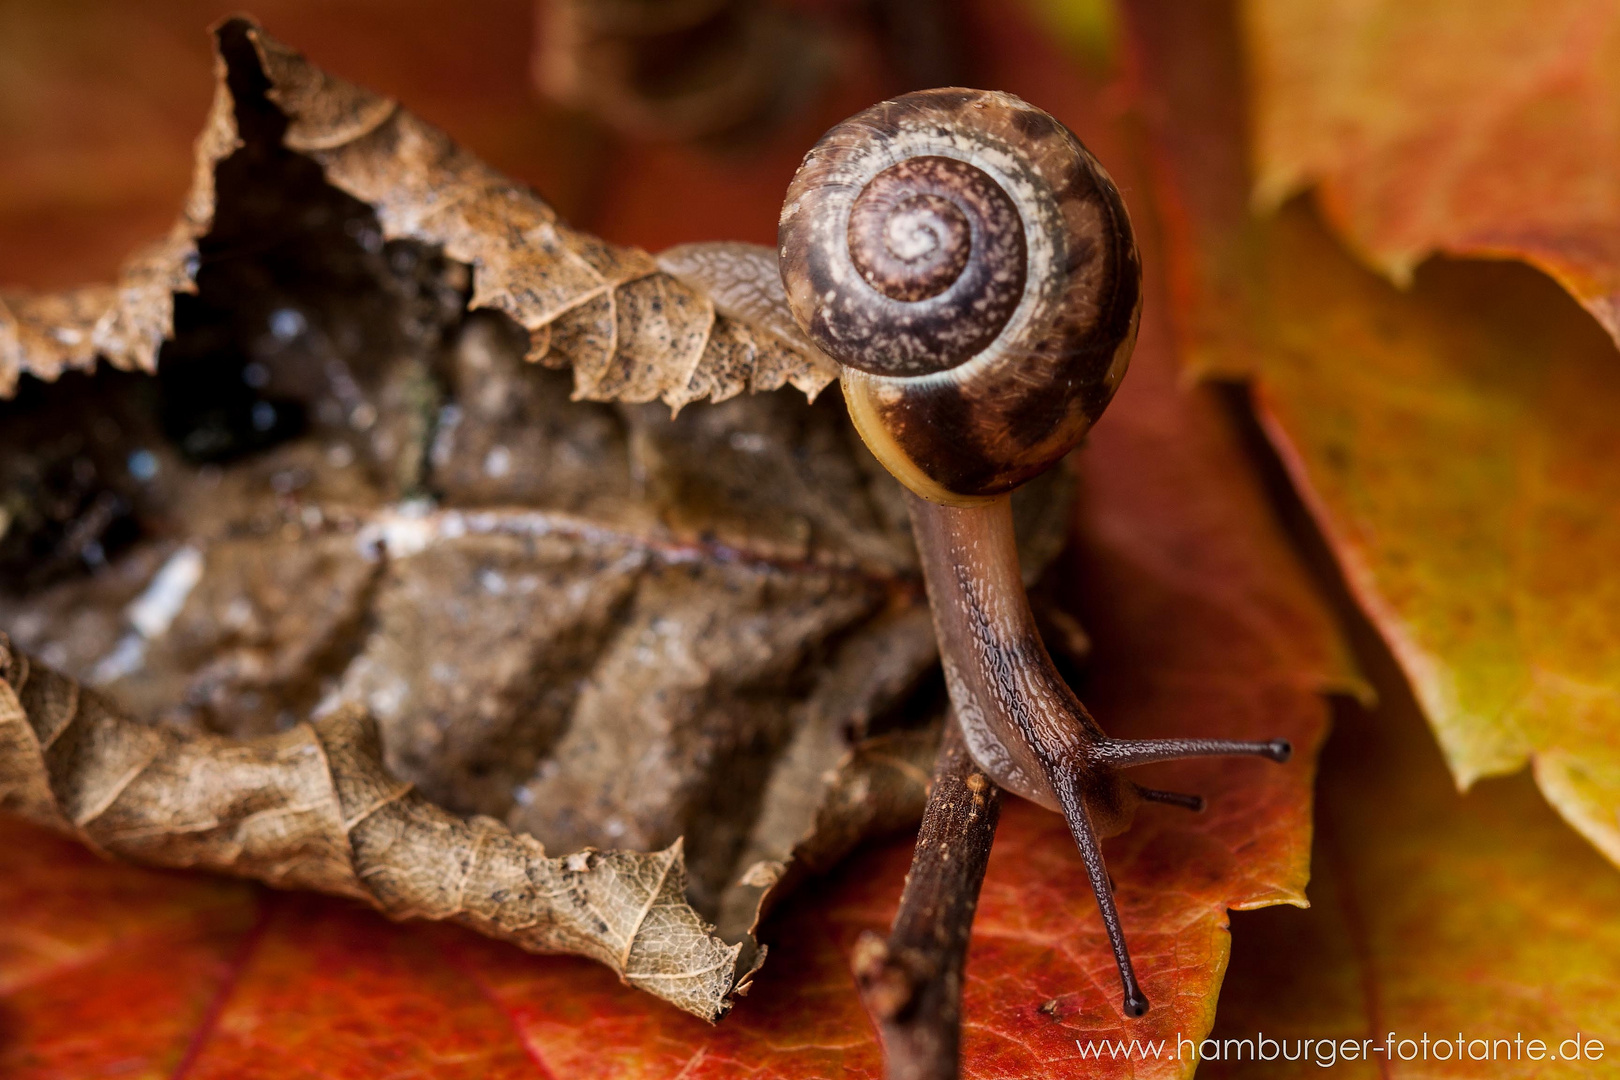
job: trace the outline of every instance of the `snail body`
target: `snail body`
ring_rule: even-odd
[[[788,192],[779,232],[784,283],[794,317],[822,349],[843,365],[842,386],[852,419],[877,457],[914,492],[934,502],[967,506],[1010,490],[1048,468],[1077,444],[1113,396],[1127,367],[1140,310],[1140,267],[1126,209],[1106,171],[1065,127],[1010,94],[957,89],[918,92],[875,106],[832,130],[811,150]]]
[[[1000,786],[1063,814],[1083,858],[1122,979],[1124,1013],[1139,1017],[1149,1009],[1132,967],[1098,839],[1124,829],[1144,801],[1202,809],[1200,797],[1144,787],[1123,778],[1120,770],[1149,762],[1217,755],[1254,755],[1284,762],[1292,752],[1287,742],[1198,739],[1126,740],[1108,737],[1056,670],[1037,631],[1019,575],[1008,493],[1073,450],[1106,407],[1126,372],[1141,308],[1141,270],[1128,215],[1115,184],[1070,131],[1045,113],[1009,94],[951,88],[913,93],[873,107],[830,130],[811,150],[789,188],[780,223],[780,268],[792,316],[817,345],[841,365],[841,385],[851,419],[875,456],[904,484],[955,720],[974,763]]]

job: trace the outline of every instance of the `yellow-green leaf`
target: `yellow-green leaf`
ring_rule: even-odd
[[[1331,1075],[1359,1080],[1449,1077],[1608,1077],[1620,1052],[1620,986],[1614,965],[1620,952],[1620,875],[1565,829],[1524,776],[1483,782],[1464,796],[1453,790],[1410,696],[1385,686],[1384,705],[1372,713],[1346,708],[1322,758],[1311,910],[1272,909],[1236,917],[1233,953],[1213,1036],[1224,1059],[1201,1065],[1199,1079],[1319,1077],[1324,1055],[1339,1057]],[[1278,1060],[1258,1061],[1261,1034],[1275,1041],[1264,1049]],[[1345,1039],[1356,1042],[1354,1061],[1342,1058]]]
[[[1169,249],[1187,358],[1204,374],[1255,378],[1260,419],[1329,540],[1354,594],[1396,654],[1460,784],[1533,764],[1541,790],[1571,825],[1620,863],[1620,549],[1620,368],[1603,331],[1546,278],[1515,263],[1431,262],[1417,269],[1411,289],[1400,290],[1354,261],[1300,201],[1265,219],[1248,210],[1238,34],[1230,8],[1142,2],[1132,11],[1142,78],[1142,112],[1151,122],[1172,235]]]

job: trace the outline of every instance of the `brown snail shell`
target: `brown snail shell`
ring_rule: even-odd
[[[1007,93],[950,88],[915,92],[875,106],[830,129],[807,155],[789,188],[780,223],[780,264],[790,306],[801,327],[843,367],[842,386],[854,424],[880,460],[914,492],[932,501],[967,506],[1012,489],[1053,464],[1077,444],[1113,396],[1127,367],[1141,306],[1140,268],[1129,218],[1112,179],[1067,128],[1044,112]]]

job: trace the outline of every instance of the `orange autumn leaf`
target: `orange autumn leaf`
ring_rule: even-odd
[[[1346,707],[1323,754],[1311,910],[1275,909],[1241,917],[1214,1037],[1248,1060],[1214,1060],[1200,1066],[1199,1078],[1273,1080],[1322,1075],[1322,1065],[1303,1059],[1302,1039],[1320,1059],[1323,1040],[1371,1041],[1370,1059],[1339,1060],[1331,1074],[1356,1080],[1467,1077],[1613,1076],[1620,997],[1614,958],[1620,954],[1620,874],[1565,827],[1524,776],[1483,781],[1465,795],[1456,792],[1409,693],[1390,669],[1378,680],[1381,704],[1374,712]],[[1260,1034],[1271,1038],[1270,1061],[1258,1061]],[[1581,1054],[1574,1060],[1551,1060],[1547,1055],[1574,1051],[1577,1032]]]
[[[1211,810],[1200,818],[1152,807],[1107,848],[1128,935],[1155,1010],[1144,1024],[1119,1017],[1116,977],[1082,864],[1059,818],[1027,805],[1008,805],[984,893],[966,991],[968,1073],[986,1076],[1071,1075],[1080,1067],[1078,1039],[1196,1034],[1208,1029],[1227,949],[1226,909],[1300,900],[1307,872],[1311,764],[1325,725],[1322,691],[1355,685],[1331,623],[1275,523],[1236,436],[1211,395],[1179,386],[1172,361],[1151,206],[1105,98],[1026,25],[988,2],[975,12],[975,36],[986,53],[984,79],[1047,107],[1081,134],[1124,182],[1148,253],[1150,305],[1132,375],[1077,464],[1083,487],[1067,587],[1096,643],[1096,665],[1082,691],[1103,723],[1118,735],[1289,736],[1300,752],[1287,768],[1239,761],[1164,766],[1156,776],[1210,797]],[[374,1075],[382,1063],[393,1075],[878,1076],[881,1062],[847,968],[856,933],[887,924],[909,852],[904,842],[863,857],[795,901],[763,930],[774,950],[751,995],[716,1029],[621,987],[609,973],[573,959],[535,958],[452,930],[392,925],[344,903],[104,864],[31,829],[10,824],[0,854],[0,987],[8,1021],[0,1037],[0,1072],[27,1077],[81,1076],[118,1067],[188,1076]],[[722,237],[769,240],[784,179],[762,166],[718,167],[671,153],[664,187],[617,186],[592,225],[611,237],[644,244]],[[679,221],[688,232],[649,237],[618,221]],[[161,985],[135,1007],[125,1002],[131,970]],[[1120,1062],[1109,1075],[1186,1075],[1170,1062],[1154,1073]],[[622,151],[614,175],[636,177],[636,150]],[[701,187],[717,194],[699,205],[669,197]],[[83,912],[58,898],[112,894]],[[772,150],[790,174],[803,145]],[[441,118],[453,132],[479,121],[472,104],[463,118]],[[765,207],[766,217],[742,219],[740,207]],[[822,127],[849,111],[834,101]],[[154,973],[155,955],[175,958]]]
[[[1262,423],[1327,537],[1355,595],[1401,663],[1460,785],[1533,764],[1538,785],[1566,820],[1613,860],[1620,857],[1620,646],[1612,615],[1620,604],[1620,475],[1611,465],[1620,455],[1620,370],[1611,341],[1549,281],[1514,264],[1438,261],[1420,268],[1404,293],[1353,261],[1299,201],[1266,218],[1249,215],[1238,37],[1232,9],[1222,4],[1182,6],[1143,2],[1134,6],[1143,109],[1153,129],[1163,201],[1171,208],[1178,317],[1190,363],[1206,375],[1255,378]]]
[[[1620,62],[1620,11],[1604,0],[1521,0],[1483,4],[1465,0],[1245,0],[1243,34],[1250,63],[1255,199],[1269,209],[1314,184],[1326,217],[1354,249],[1399,283],[1409,281],[1416,265],[1432,253],[1524,259],[1557,279],[1620,341]]]

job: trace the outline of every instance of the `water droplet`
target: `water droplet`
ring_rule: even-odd
[[[132,477],[138,481],[145,482],[152,480],[157,474],[159,470],[159,461],[151,451],[144,449],[139,449],[130,453],[127,462],[128,471]]]
[[[269,327],[273,336],[282,341],[289,341],[301,335],[307,328],[307,319],[298,309],[284,307],[274,310],[269,317]]]
[[[511,452],[506,446],[496,446],[489,451],[484,462],[484,472],[489,476],[496,479],[504,477],[511,471]]]

